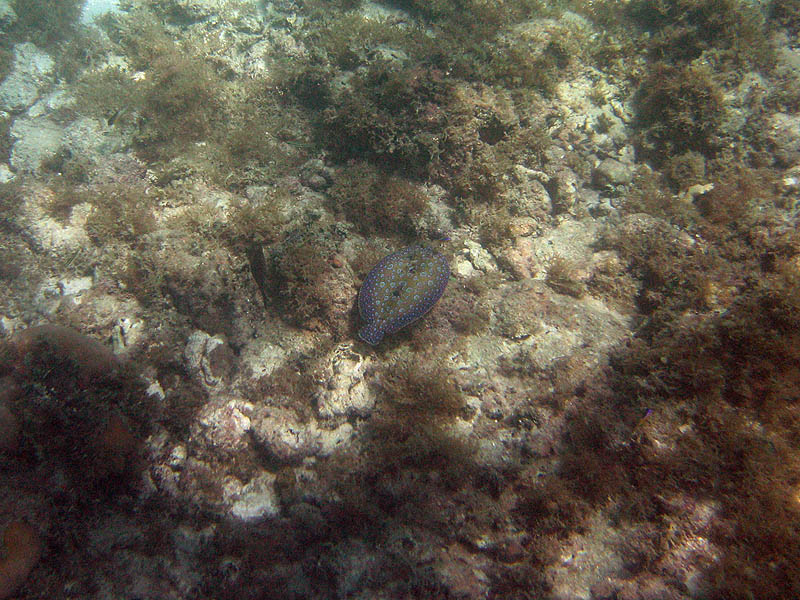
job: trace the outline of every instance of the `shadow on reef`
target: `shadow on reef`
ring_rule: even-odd
[[[800,592],[796,522],[800,513],[797,496],[800,466],[796,443],[800,434],[797,387],[800,380],[800,308],[797,280],[777,277],[743,295],[728,311],[708,319],[686,316],[652,336],[639,336],[615,353],[606,381],[600,389],[589,383],[585,398],[569,411],[557,477],[544,487],[534,487],[517,512],[528,530],[580,530],[587,514],[600,506],[607,510],[613,526],[628,531],[619,549],[624,557],[626,578],[609,583],[606,589],[631,597],[657,597],[748,598],[786,597]],[[657,574],[662,583],[656,596],[646,595],[647,581]]]
[[[160,412],[133,366],[120,362],[108,347],[67,327],[50,324],[27,328],[0,345],[0,470],[7,496],[0,501],[0,514],[11,519],[4,532],[4,559],[0,563],[0,597],[7,598],[26,582],[30,570],[36,569],[36,584],[29,584],[30,590],[58,589],[66,578],[64,574],[82,571],[77,565],[86,559],[86,539],[100,516],[114,510],[128,511],[146,465],[142,455],[142,443]]]
[[[260,573],[259,579],[216,587],[220,598],[262,597],[268,587],[276,598],[325,598],[346,596],[366,589],[413,597],[454,598],[480,593],[492,598],[553,598],[548,571],[560,565],[570,541],[591,534],[599,516],[613,552],[622,562],[613,579],[593,585],[592,598],[710,598],[784,597],[800,592],[797,541],[800,418],[797,411],[800,359],[800,281],[785,260],[793,255],[798,240],[791,232],[765,240],[729,237],[732,232],[747,233],[753,228],[717,218],[699,222],[707,238],[719,242],[718,251],[746,258],[740,264],[695,256],[696,249],[682,249],[656,230],[647,247],[619,237],[606,241],[632,260],[629,268],[641,281],[641,325],[636,335],[612,353],[610,365],[581,384],[559,411],[564,423],[538,452],[557,459],[557,469],[541,471],[535,453],[488,463],[478,444],[465,443],[453,430],[456,415],[469,416],[471,408],[447,370],[424,366],[425,361],[378,368],[373,375],[380,389],[379,407],[362,427],[358,451],[337,453],[313,470],[283,468],[275,484],[284,510],[281,519],[260,523],[246,544],[241,525],[233,522],[219,540],[219,552],[240,557],[243,571]],[[724,311],[713,311],[727,283],[740,287]],[[530,429],[521,413],[496,418]],[[334,482],[332,490],[315,487],[319,481]],[[489,577],[477,578],[477,566]]]
[[[457,403],[433,415],[420,406],[437,406],[439,392],[431,391],[430,381],[416,388],[406,369],[393,373],[404,382],[400,395],[389,374],[381,383],[390,400],[365,428],[365,447],[355,460],[334,458],[323,468],[337,483],[338,500],[312,509],[304,504],[293,474],[279,477],[281,496],[302,530],[299,560],[308,579],[300,588],[274,571],[281,590],[297,590],[295,597],[329,597],[346,595],[356,589],[391,589],[393,593],[442,598],[460,597],[454,590],[487,590],[491,598],[542,598],[549,592],[546,568],[558,563],[568,538],[586,533],[596,512],[602,510],[612,527],[626,533],[614,544],[624,563],[618,578],[595,585],[592,597],[673,598],[691,596],[709,598],[779,597],[799,592],[796,485],[799,480],[797,392],[800,375],[800,308],[797,282],[775,278],[742,296],[727,312],[702,322],[688,317],[648,339],[639,336],[617,351],[607,372],[584,384],[584,396],[568,409],[564,431],[554,444],[561,461],[557,471],[543,475],[521,463],[501,467],[482,464],[472,446],[455,441],[447,434],[448,417],[458,412]],[[442,569],[442,564],[480,564],[487,556],[493,559],[488,586],[464,573]],[[396,400],[409,396],[417,398],[409,407]],[[253,556],[266,556],[265,551],[252,549]],[[517,537],[499,534],[516,530]]]
[[[497,500],[513,470],[484,464],[477,455],[478,447],[453,431],[457,417],[471,411],[451,372],[441,367],[422,367],[410,361],[375,373],[380,387],[380,404],[360,432],[358,449],[335,454],[314,469],[285,467],[278,472],[276,488],[283,509],[281,518],[263,522],[243,536],[243,524],[229,523],[231,529],[219,537],[218,553],[240,558],[239,572],[256,572],[262,575],[250,580],[243,577],[214,591],[221,598],[335,598],[361,593],[387,594],[391,597],[451,598],[474,597],[487,587],[472,571],[473,553],[480,554],[480,533],[506,518]],[[530,591],[542,589],[533,578],[525,582]]]
[[[139,447],[152,418],[158,412],[130,365],[122,364],[111,351],[102,344],[67,327],[49,324],[25,329],[0,349],[0,367],[7,376],[3,378],[3,406],[12,412],[21,425],[16,439],[7,439],[4,445],[15,450],[23,463],[36,464],[43,456],[48,462],[56,458],[64,468],[69,484],[88,496],[113,492],[117,483],[123,486],[126,479],[143,467],[138,458]]]
[[[706,317],[677,312],[670,326],[648,327],[615,352],[609,366],[581,384],[572,404],[563,409],[564,424],[540,452],[559,459],[555,470],[541,470],[533,454],[490,461],[482,444],[466,441],[454,427],[474,410],[452,371],[432,363],[406,362],[374,368],[379,402],[354,446],[315,463],[278,467],[275,486],[282,512],[275,518],[246,522],[179,506],[158,494],[144,501],[132,498],[133,476],[145,466],[138,453],[138,442],[163,415],[149,404],[137,377],[103,346],[67,328],[51,325],[27,329],[2,350],[3,397],[21,425],[15,436],[3,435],[4,450],[16,459],[2,471],[16,489],[41,495],[41,485],[52,488],[49,506],[32,505],[20,518],[43,519],[42,585],[52,590],[71,561],[87,560],[101,543],[77,544],[76,539],[90,539],[98,523],[115,519],[126,537],[122,544],[148,555],[174,551],[175,523],[215,524],[200,552],[206,569],[192,593],[223,598],[334,598],[360,593],[387,593],[394,597],[553,598],[548,571],[559,564],[570,540],[588,534],[601,515],[603,527],[623,533],[609,538],[623,565],[614,579],[594,584],[593,598],[712,598],[780,597],[799,590],[797,540],[800,418],[796,407],[800,370],[800,282],[777,269],[742,295],[726,312]],[[520,414],[496,417],[526,427]],[[65,566],[56,563],[63,554],[71,557]]]
[[[574,419],[571,443],[575,459],[565,464],[565,475],[592,503],[612,498],[620,520],[637,524],[642,534],[629,541],[641,558],[631,570],[668,569],[679,583],[681,570],[705,568],[694,594],[707,598],[779,597],[800,592],[796,523],[800,512],[797,496],[800,467],[797,444],[800,427],[797,406],[800,377],[800,311],[797,280],[775,280],[757,286],[734,303],[728,311],[704,322],[688,317],[649,340],[636,339],[614,359],[610,395],[589,414]],[[629,419],[627,436],[597,435],[597,431],[614,431],[610,417],[637,408],[642,418]],[[689,550],[709,544],[714,550],[699,551],[692,565]]]

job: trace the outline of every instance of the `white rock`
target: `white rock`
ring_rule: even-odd
[[[784,192],[795,192],[800,190],[800,163],[784,171],[781,182]]]
[[[328,456],[353,436],[354,432],[353,427],[347,422],[332,430],[321,429],[316,421],[312,419],[306,422],[300,420],[294,412],[283,408],[269,408],[253,418],[251,431],[254,438],[275,460],[284,463],[298,463],[307,458],[317,456]]]
[[[68,223],[64,223],[57,220],[48,214],[48,208],[51,204],[53,199],[53,192],[44,187],[32,184],[25,195],[18,212],[17,222],[25,229],[30,238],[44,250],[50,252],[75,252],[86,248],[90,243],[87,236],[85,226],[91,207],[87,202],[74,206]],[[59,289],[58,296],[62,295]]]
[[[10,133],[15,141],[12,148],[11,164],[15,171],[29,173],[38,171],[43,162],[63,149],[73,156],[80,156],[91,160],[101,156],[106,156],[122,150],[125,144],[123,138],[111,128],[96,119],[80,118],[64,127],[47,117],[59,108],[59,103],[68,101],[70,97],[62,97],[55,94],[32,106],[26,117],[17,118],[11,126]]]
[[[348,423],[344,423],[339,427],[331,431],[325,430],[320,430],[320,445],[319,456],[328,456],[334,452],[340,446],[351,439],[354,433],[353,427]]]
[[[268,376],[277,368],[285,363],[289,353],[285,348],[263,337],[251,340],[241,351],[241,359],[243,370],[249,371],[254,379],[262,377]]]
[[[472,240],[465,240],[464,245],[464,253],[475,269],[486,273],[498,270],[497,266],[491,254],[479,244]]]
[[[33,118],[45,116],[59,110],[74,107],[75,103],[75,98],[67,89],[62,87],[51,92],[35,102],[27,111],[27,117]]]
[[[87,24],[92,23],[97,17],[110,12],[119,12],[119,0],[86,0],[81,15],[81,22]]]
[[[93,282],[93,278],[89,276],[81,277],[69,279],[63,279],[58,281],[58,286],[60,289],[62,295],[77,295],[92,288]]]
[[[0,163],[0,184],[8,183],[10,181],[15,177],[14,173],[10,170],[9,166],[5,163]]]
[[[800,116],[795,114],[775,113],[769,118],[769,126],[766,132],[768,140],[774,147],[775,155],[782,161],[791,164],[795,163],[800,157]]]
[[[18,320],[10,317],[6,315],[0,315],[0,334],[5,336],[9,336],[16,331],[20,324]]]
[[[12,7],[9,0],[0,0],[0,30],[4,29],[16,22],[17,16]]]
[[[31,173],[38,170],[42,162],[51,157],[61,148],[62,128],[54,122],[46,118],[31,119],[27,118],[18,118],[13,123],[10,129],[11,137],[16,140],[12,148],[10,164],[17,172]]]
[[[72,155],[81,155],[91,157],[98,155],[106,156],[121,151],[124,146],[124,141],[113,129],[96,119],[84,117],[78,119],[66,127],[62,135],[61,144],[70,151]]]
[[[273,517],[279,515],[279,502],[274,489],[275,475],[267,472],[263,472],[255,477],[238,491],[234,492],[228,500],[232,500],[231,513],[242,520],[248,521],[264,517]]]
[[[353,351],[350,343],[340,345],[332,352],[329,365],[326,370],[326,385],[317,398],[317,410],[320,417],[325,419],[341,416],[358,416],[365,417],[371,412],[375,404],[375,398],[368,388],[364,379],[364,373],[368,363],[368,359]]]
[[[39,49],[32,43],[27,42],[18,44],[14,48],[14,63],[11,71],[0,85],[0,108],[13,112],[19,112],[31,106],[39,97],[44,87],[51,83],[54,66],[54,62],[51,57]]]
[[[186,446],[182,444],[178,444],[171,451],[167,460],[167,464],[174,469],[181,469],[187,458],[188,454]]]
[[[203,442],[211,451],[218,450],[238,451],[247,448],[250,442],[248,433],[251,428],[251,419],[246,415],[252,411],[252,404],[244,400],[236,398],[228,399],[223,395],[212,399],[200,411],[196,422],[192,427],[192,436]]]
[[[162,387],[158,381],[152,380],[149,384],[145,392],[149,397],[154,397],[160,401],[162,401],[165,399],[166,395]]]
[[[283,408],[269,408],[254,417],[252,424],[252,434],[256,441],[277,461],[287,463],[298,462],[304,458],[315,455],[319,452],[321,446],[319,430],[314,422],[302,422],[294,412]]]
[[[188,369],[203,385],[212,387],[218,385],[222,379],[219,375],[214,373],[209,358],[212,351],[219,346],[224,345],[225,341],[219,336],[211,336],[207,333],[196,329],[189,337],[184,352],[184,358]]]
[[[455,256],[451,264],[451,268],[456,275],[462,278],[469,278],[476,272],[471,262],[466,258],[462,256]]]

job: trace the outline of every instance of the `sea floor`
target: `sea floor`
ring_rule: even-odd
[[[0,532],[0,598],[670,600],[800,597],[800,42],[800,3],[794,1],[560,2],[285,0],[252,3],[228,0],[0,1]],[[426,245],[445,257],[451,272],[444,294],[426,315],[372,346],[359,339],[358,289],[384,256],[410,245]],[[414,275],[406,264],[395,280],[408,286]]]

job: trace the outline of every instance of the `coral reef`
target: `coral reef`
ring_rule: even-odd
[[[77,22],[77,3],[0,1],[0,528],[0,597],[326,600],[332,598],[727,600],[800,597],[798,561],[800,254],[800,107],[796,1],[493,1],[130,0],[90,25]],[[408,246],[431,248],[446,259],[447,288],[424,318],[373,346],[360,342],[359,288],[368,310],[381,280],[369,272],[382,258]]]

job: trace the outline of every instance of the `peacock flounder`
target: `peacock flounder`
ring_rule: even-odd
[[[450,274],[448,262],[443,255],[427,247],[414,245],[384,257],[367,275],[359,292],[358,299],[359,312],[365,324],[358,333],[361,339],[372,345],[377,345],[385,335],[393,333],[415,321],[429,311],[443,294]]]

